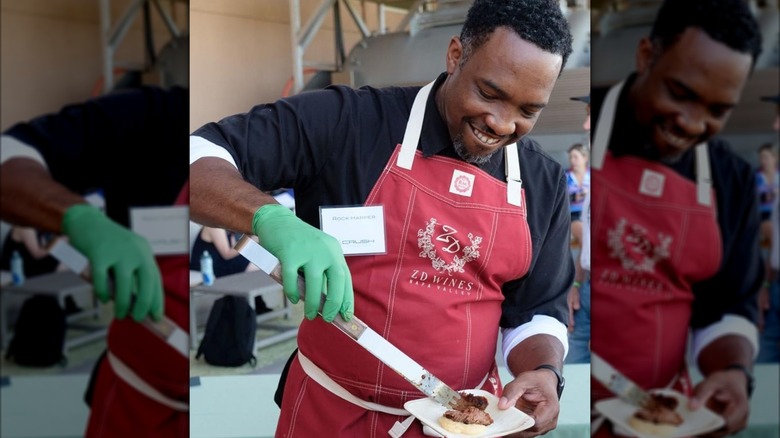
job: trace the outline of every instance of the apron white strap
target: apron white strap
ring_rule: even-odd
[[[407,123],[400,153],[399,153],[396,164],[400,167],[411,171],[415,153],[420,137],[428,96],[435,81],[433,81],[428,84],[419,90],[414,100],[409,119]]]
[[[505,171],[507,183],[507,202],[512,205],[522,207],[522,184],[521,173],[519,165],[519,157],[516,143],[512,143],[504,147],[505,155]]]
[[[606,417],[596,410],[594,408],[591,413],[591,436],[595,435],[606,420]]]
[[[408,429],[415,419],[407,410],[383,405],[363,400],[348,391],[332,379],[308,358],[298,350],[297,356],[302,368],[307,375],[324,388],[346,401],[368,410],[381,412],[393,415],[408,417],[403,421],[395,423],[388,433],[392,438],[400,438]],[[439,433],[424,425],[423,431],[426,436],[441,437]],[[486,374],[476,388],[482,387],[490,375]]]
[[[614,119],[616,104],[624,83],[622,81],[611,87],[606,96],[599,114],[599,119],[597,124],[592,146],[590,163],[592,169],[601,169],[607,149],[608,142],[611,135]]]
[[[368,410],[377,411],[400,416],[410,416],[410,414],[406,409],[395,408],[366,401],[352,394],[332,379],[322,370],[303,354],[299,350],[297,354],[300,363],[305,373],[323,387],[344,400]]]
[[[393,438],[400,438],[408,429],[416,418],[413,416],[409,416],[402,422],[396,422],[392,428],[387,433]]]
[[[163,394],[145,381],[139,376],[127,365],[109,351],[107,355],[108,362],[115,373],[122,380],[140,393],[157,402],[178,411],[188,412],[189,408],[188,404],[177,400],[172,399]]]
[[[710,167],[707,147],[706,143],[701,143],[695,146],[695,168],[697,187],[697,199],[698,203],[704,206],[711,206],[711,192],[712,182],[710,172]]]

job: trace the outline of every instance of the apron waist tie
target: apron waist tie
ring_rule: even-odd
[[[157,402],[178,411],[188,412],[189,408],[189,404],[176,400],[172,399],[162,393],[145,381],[128,366],[118,358],[109,350],[107,354],[108,362],[117,376],[126,383],[140,393]]]
[[[387,433],[394,438],[399,438],[406,432],[413,422],[415,418],[406,409],[396,408],[367,401],[360,398],[348,391],[332,379],[321,369],[303,354],[299,350],[297,356],[302,368],[306,374],[321,386],[342,399],[367,410],[381,412],[393,415],[408,417],[403,422],[397,421]],[[423,431],[426,436],[441,437],[441,435],[424,424]],[[487,381],[488,375],[486,374],[482,381],[477,385],[477,389]]]

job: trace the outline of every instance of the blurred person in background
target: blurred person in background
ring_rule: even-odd
[[[759,165],[756,171],[756,191],[759,197],[759,204],[761,220],[761,231],[762,247],[768,248],[770,244],[771,234],[771,225],[770,218],[772,209],[777,200],[780,195],[780,171],[778,167],[776,144],[766,143],[759,147],[758,151],[759,161]]]
[[[583,205],[586,195],[590,189],[590,169],[588,163],[589,152],[587,147],[580,143],[576,143],[567,150],[570,166],[566,171],[567,183],[569,196],[571,217],[571,226],[574,243],[581,246],[582,238],[582,222],[581,217]]]
[[[569,311],[569,351],[566,358],[566,363],[590,363],[591,320],[590,277],[590,204],[591,192],[587,190],[584,195],[579,215],[577,215],[576,224],[581,233],[580,238],[579,252],[575,252],[575,277],[567,299]],[[580,101],[586,104],[586,117],[583,123],[583,128],[589,136],[590,132],[590,95],[586,96],[572,97],[571,100]],[[586,161],[589,154],[587,147],[580,145],[574,145],[580,147],[582,156]],[[575,216],[572,212],[572,232],[574,232],[575,224]],[[588,167],[587,172],[588,189],[590,184],[590,171]],[[569,154],[578,153],[570,147]],[[579,161],[579,157],[574,159]]]
[[[200,271],[200,258],[205,250],[211,255],[214,277],[218,278],[223,276],[246,272],[256,271],[260,269],[234,249],[236,242],[236,233],[220,228],[202,226],[197,235],[191,251],[190,260],[190,270]],[[255,310],[257,314],[266,313],[270,310],[261,296],[255,296]]]
[[[780,269],[780,196],[775,195],[771,203],[769,217],[766,221],[770,228],[769,246],[767,261],[767,271],[766,280],[758,296],[760,341],[760,350],[756,361],[760,363],[767,363],[780,362],[780,279],[777,274]],[[780,133],[780,95],[762,97],[762,100],[775,104],[776,110],[776,116],[774,120],[773,127],[776,133]],[[777,150],[776,145],[768,144],[769,148],[761,148],[760,153],[765,154],[761,161],[761,168],[764,169],[764,162],[774,159],[776,164]]]

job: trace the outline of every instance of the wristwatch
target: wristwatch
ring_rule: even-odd
[[[552,365],[546,364],[542,364],[533,370],[546,369],[552,371],[555,375],[558,381],[557,386],[557,394],[559,401],[565,386],[565,380],[560,370]]]
[[[747,379],[747,389],[748,397],[751,397],[753,393],[755,385],[754,377],[751,371],[746,367],[740,364],[732,364],[725,367],[724,370],[729,370],[734,369],[743,372]]]

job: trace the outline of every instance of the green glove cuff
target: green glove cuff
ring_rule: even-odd
[[[297,219],[297,216],[287,207],[280,204],[266,204],[257,209],[253,216],[252,225],[252,229],[255,235],[262,239],[262,231],[264,222],[268,219],[276,219],[284,217],[289,217]]]
[[[66,210],[63,216],[61,226],[64,235],[70,236],[73,231],[78,227],[83,225],[84,217],[100,217],[107,218],[100,209],[89,204],[74,204]]]

